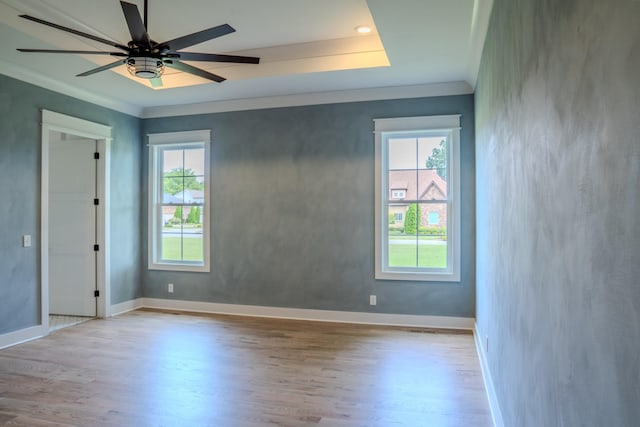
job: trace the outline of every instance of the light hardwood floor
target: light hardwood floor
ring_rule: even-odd
[[[0,426],[207,426],[226,427],[289,426],[337,427],[454,426],[491,426],[491,420],[472,334],[436,333],[422,329],[396,328],[226,316],[215,316],[145,311],[136,311],[113,318],[93,320],[55,332],[44,338],[0,351]]]
[[[73,326],[86,321],[93,319],[93,317],[64,315],[50,314],[49,317],[49,331],[51,332],[68,327]]]

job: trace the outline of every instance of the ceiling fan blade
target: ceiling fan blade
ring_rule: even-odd
[[[261,59],[257,57],[239,56],[234,55],[212,54],[203,53],[181,52],[176,52],[179,54],[180,60],[193,61],[223,62],[238,63],[258,64]]]
[[[122,60],[121,60],[93,69],[89,70],[83,73],[77,75],[77,77],[82,77],[90,75],[116,67],[126,62],[126,59]]]
[[[18,48],[20,49],[16,49],[21,52],[38,53],[53,53],[76,54],[88,54],[103,55],[107,55],[123,57],[127,57],[128,55],[122,52],[114,52],[92,51],[65,50],[36,49],[24,49]]]
[[[234,28],[227,24],[221,25],[207,29],[171,40],[161,43],[160,46],[167,47],[170,51],[174,52],[178,50],[198,44],[203,42],[235,32]]]
[[[163,81],[162,83],[161,77],[157,77],[149,80],[152,87],[156,88],[164,86],[163,85]]]
[[[28,15],[18,15],[22,18],[61,30],[67,32],[83,37],[91,39],[123,50],[129,53],[129,48],[121,44],[96,36],[63,26],[36,18]]]
[[[201,77],[210,80],[217,82],[222,82],[227,79],[217,75],[181,62],[176,60],[172,60],[171,62],[167,61],[164,62],[166,66],[177,69],[181,71]]]
[[[142,47],[151,48],[151,42],[143,21],[136,5],[128,2],[120,1],[121,5],[133,43],[134,42]]]

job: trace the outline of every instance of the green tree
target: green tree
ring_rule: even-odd
[[[421,208],[419,204],[413,204],[409,205],[405,214],[404,226],[404,230],[405,234],[413,235],[417,234],[418,228],[420,222],[421,214]]]
[[[177,206],[174,212],[174,218],[178,220],[181,224],[182,222],[182,206]]]
[[[426,167],[429,169],[435,169],[437,174],[446,181],[446,167],[447,163],[446,146],[446,141],[441,139],[440,146],[433,149],[431,154],[428,158],[426,162]]]
[[[163,174],[163,189],[164,193],[174,195],[184,190],[203,190],[204,186],[203,183],[197,181],[196,174],[192,169],[175,168]]]
[[[198,224],[200,223],[200,219],[201,211],[199,206],[192,206],[189,211],[186,222],[189,224]]]
[[[202,207],[199,206],[195,207],[194,221],[195,224],[200,224],[201,212],[201,208]]]

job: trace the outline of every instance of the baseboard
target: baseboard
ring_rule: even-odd
[[[116,316],[131,311],[138,309],[143,307],[142,302],[143,298],[136,298],[138,299],[131,300],[116,304],[111,305],[111,316]]]
[[[42,337],[48,334],[48,330],[42,325],[35,326],[26,328],[16,331],[0,335],[0,349],[6,348]]]
[[[344,323],[413,327],[452,329],[473,331],[474,318],[396,314],[355,312],[275,307],[216,303],[152,298],[142,298],[134,301],[139,301],[139,307],[185,311],[205,313],[288,319]]]
[[[484,383],[494,424],[495,427],[504,427],[504,423],[498,400],[496,395],[494,386],[485,351],[482,344],[482,335],[480,332],[476,322],[474,330],[474,336],[476,348],[481,368]]]

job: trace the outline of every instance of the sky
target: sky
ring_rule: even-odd
[[[416,137],[408,138],[397,137],[389,139],[389,169],[426,169],[426,161],[431,154],[434,148],[439,147],[440,143],[443,138],[441,135],[436,137],[414,138]]]
[[[176,168],[183,168],[183,152],[184,154],[184,169],[190,169],[194,171],[196,175],[204,175],[204,148],[192,149],[185,150],[181,149],[173,150],[164,150],[164,165],[163,170],[166,172]]]

